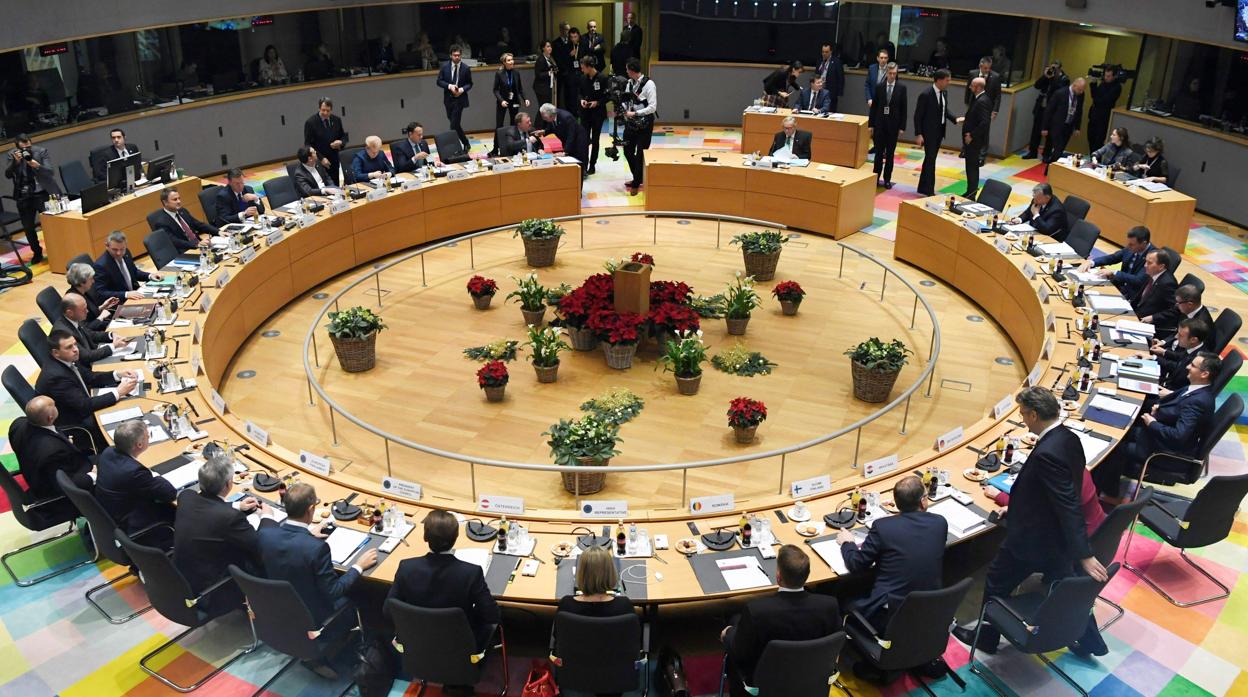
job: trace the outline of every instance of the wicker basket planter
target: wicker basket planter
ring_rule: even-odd
[[[601,491],[605,486],[606,472],[567,473],[562,471],[561,475],[563,485],[566,491],[575,495],[595,494]],[[582,465],[589,466],[609,466],[610,459],[598,461],[586,458],[578,458]]]
[[[740,444],[748,444],[753,443],[758,426],[754,425],[755,426],[743,427],[733,427],[735,441]]]
[[[726,318],[727,330],[729,335],[745,335],[747,326],[750,320],[750,317],[736,319],[732,318]]]
[[[590,351],[599,347],[599,340],[594,332],[585,328],[576,328],[568,327],[567,333],[571,341],[572,348],[577,351]]]
[[[695,395],[699,390],[702,374],[691,377],[684,377],[676,376],[675,378],[679,394],[686,395]]]
[[[473,295],[472,298],[475,309],[480,310],[485,310],[490,307],[494,294],[487,295]]]
[[[559,362],[554,365],[547,367],[534,365],[538,383],[553,383],[557,381]]]
[[[801,301],[799,300],[796,301],[782,300],[780,302],[783,315],[788,316],[793,316],[797,314]]]
[[[376,358],[375,348],[377,332],[374,332],[362,339],[340,338],[331,335],[330,337],[341,367],[345,372],[362,372],[375,368]]]
[[[504,400],[506,385],[500,385],[502,386],[488,387],[484,387],[482,388],[485,393],[488,402],[501,402]]]
[[[523,238],[526,260],[530,267],[547,267],[553,265],[559,244],[559,236],[539,239]]]
[[[772,254],[763,254],[743,252],[743,256],[746,275],[751,276],[757,281],[768,281],[774,278],[780,255],[779,251]]]
[[[869,370],[859,362],[851,360],[854,397],[858,399],[870,403],[881,403],[887,401],[893,387],[901,371],[883,372]]]
[[[543,322],[546,310],[544,306],[541,310],[535,311],[520,309],[524,319],[525,326],[540,326]]]
[[[637,350],[637,343],[619,344],[611,344],[603,343],[602,347],[605,359],[608,367],[619,370],[623,370],[631,368],[633,359]]]

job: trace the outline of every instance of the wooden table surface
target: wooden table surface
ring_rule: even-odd
[[[1086,219],[1100,228],[1102,237],[1124,247],[1127,232],[1138,224],[1150,228],[1152,244],[1184,252],[1192,219],[1195,212],[1196,200],[1176,190],[1154,193],[1098,176],[1092,169],[1078,168],[1053,162],[1049,170],[1049,181],[1055,194],[1063,199],[1072,194],[1092,204]]]
[[[797,129],[812,132],[812,161],[857,168],[866,162],[869,149],[869,130],[867,117],[854,114],[841,114],[840,118],[822,117],[795,113],[793,109],[781,108],[774,113],[742,112],[742,153],[758,152],[763,155],[768,154],[775,134],[782,130],[782,120],[791,114],[797,119]]]

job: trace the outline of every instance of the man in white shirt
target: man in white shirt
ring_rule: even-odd
[[[625,92],[631,96],[625,115],[626,119],[624,134],[624,154],[629,166],[632,178],[625,186],[632,195],[636,195],[643,183],[645,160],[645,151],[650,146],[657,109],[657,89],[653,81],[642,74],[640,61],[635,57],[627,62],[626,71],[629,78]]]
[[[86,326],[88,311],[85,298],[76,293],[66,293],[62,298],[60,307],[61,315],[54,324],[54,328],[60,328],[71,334],[77,341],[80,352],[79,363],[89,368],[95,362],[106,358],[114,354],[115,350],[127,345],[130,341],[124,337],[115,337],[104,331],[92,330]]]
[[[302,198],[313,196],[327,196],[340,191],[333,183],[328,172],[319,161],[319,156],[315,148],[311,146],[305,146],[298,149],[297,158],[300,164],[292,168],[291,176],[297,193]]]

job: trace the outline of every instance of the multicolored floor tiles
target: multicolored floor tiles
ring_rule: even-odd
[[[1105,596],[1127,608],[1127,615],[1107,631],[1108,656],[1086,661],[1061,650],[1052,656],[1056,662],[1095,697],[1230,695],[1248,697],[1248,517],[1241,513],[1228,540],[1194,552],[1192,556],[1235,591],[1229,599],[1189,609],[1174,608],[1125,569],[1107,588]],[[17,588],[5,573],[0,579],[0,697],[42,697],[49,694],[75,697],[140,696],[174,694],[138,669],[139,658],[181,630],[152,611],[125,625],[111,626],[83,601],[84,590],[122,572],[114,566],[90,565],[31,588]],[[1225,225],[1193,225],[1185,257],[1248,293],[1248,247],[1240,230]],[[191,679],[247,641],[246,622],[237,616],[206,639],[161,657],[156,666],[179,679]],[[1175,594],[1185,598],[1210,591],[1211,586],[1180,562],[1177,554],[1141,528],[1128,555],[1133,564],[1146,568]],[[1074,693],[1038,661],[1004,649],[995,656],[984,656],[984,664],[1018,695],[1065,695]],[[922,153],[904,145],[897,150],[894,189],[878,193],[874,220],[867,233],[892,240],[899,201],[913,197]],[[264,647],[238,661],[197,693],[212,696],[250,694],[282,665],[284,658]],[[628,175],[624,160],[611,161],[602,153],[596,174],[585,183],[584,208],[641,206],[645,195],[629,196],[622,186]],[[741,140],[737,129],[665,128],[655,135],[654,146],[735,150]],[[980,176],[1008,181],[1014,188],[1012,203],[1021,204],[1043,174],[1035,162],[1013,157],[988,163]],[[1248,469],[1248,423],[1242,423],[1214,450],[1209,474],[1240,474]],[[29,575],[82,557],[82,545],[72,536],[17,561],[17,572]],[[331,684],[303,670],[294,670],[275,686],[272,694],[293,697],[339,694],[347,679]],[[938,695],[991,695],[988,687],[968,672],[966,647],[951,639],[945,658],[969,685],[963,694],[947,679],[931,685]],[[686,664],[696,696],[715,693],[720,657],[711,651],[686,651]],[[881,689],[844,674],[854,695],[892,697],[924,693],[907,677]],[[963,192],[962,163],[952,154],[942,154],[937,171],[941,191]],[[31,539],[0,501],[0,549],[13,549]],[[34,363],[18,343],[0,355],[0,368],[13,364],[26,376],[35,372]],[[518,694],[531,659],[511,656],[511,694]],[[0,438],[19,411],[5,394],[0,401]],[[131,584],[112,602],[139,607],[144,602],[137,584]],[[257,183],[282,173],[280,165],[249,170],[248,177]],[[396,680],[391,695],[415,695],[419,686]],[[17,466],[6,441],[0,444],[0,462],[13,471]],[[487,670],[487,686],[498,685],[502,667],[494,660]],[[1239,376],[1230,384],[1233,391],[1248,395],[1248,377]],[[475,150],[489,145],[474,137]],[[425,694],[436,697],[441,691],[431,687]],[[1180,489],[1194,493],[1200,484]]]

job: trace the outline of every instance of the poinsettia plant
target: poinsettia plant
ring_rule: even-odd
[[[694,332],[700,328],[700,319],[696,312],[688,306],[671,302],[664,302],[657,305],[652,305],[646,317],[656,335],[663,332]]]
[[[585,326],[596,334],[599,340],[612,345],[628,344],[635,343],[639,340],[639,329],[644,321],[643,317],[635,313],[626,312],[621,313],[611,309],[600,309],[591,314]]]
[[[644,264],[654,266],[654,259],[652,255],[641,252],[634,252],[630,258],[631,262]]]
[[[509,374],[506,366],[504,362],[500,360],[494,360],[488,362],[477,371],[478,384],[480,388],[495,387],[505,386],[509,380]]]
[[[763,402],[746,397],[739,397],[732,400],[727,413],[729,426],[736,428],[745,428],[756,426],[767,418],[767,410]]]
[[[475,275],[467,282],[467,289],[470,295],[474,297],[492,296],[497,292],[498,288],[497,283],[493,280],[479,275]]]
[[[652,281],[650,285],[650,305],[665,303],[688,304],[693,291],[691,287],[680,281]]]
[[[792,302],[800,302],[806,293],[797,281],[783,281],[773,286],[772,293],[778,300]]]

